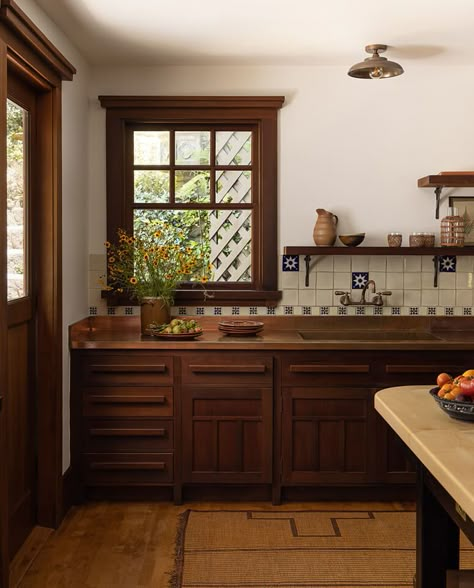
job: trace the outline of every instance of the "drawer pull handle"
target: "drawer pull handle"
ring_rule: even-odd
[[[167,396],[130,396],[108,395],[91,395],[90,399],[93,404],[160,404],[162,405],[167,403]]]
[[[191,372],[196,373],[263,373],[267,370],[265,365],[189,365]]]
[[[100,437],[118,436],[135,437],[165,437],[167,432],[166,429],[115,429],[95,428],[90,430],[91,436]]]
[[[166,469],[166,462],[92,462],[90,466],[92,470],[161,470],[161,471]]]
[[[341,373],[339,372],[348,373],[369,373],[370,369],[370,365],[353,365],[325,364],[311,364],[297,365],[291,364],[289,370],[291,373]]]
[[[396,374],[401,373],[431,373],[438,374],[440,369],[439,365],[428,365],[386,365],[385,370],[386,373]],[[461,366],[459,367],[451,367],[449,371],[456,373],[461,373],[465,368]]]
[[[90,367],[91,372],[96,373],[108,373],[112,372],[129,373],[142,373],[146,372],[157,373],[166,373],[166,364],[150,365],[129,365],[125,364],[121,365],[110,365],[92,364]]]

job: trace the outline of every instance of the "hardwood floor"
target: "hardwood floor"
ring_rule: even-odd
[[[33,559],[25,571],[16,567],[16,579],[20,582],[11,586],[22,588],[167,588],[170,574],[173,570],[176,528],[179,514],[188,508],[225,509],[257,508],[261,510],[291,510],[314,507],[316,503],[291,503],[276,507],[267,502],[249,503],[190,503],[179,507],[168,503],[114,503],[102,502],[86,504],[71,510],[58,530],[49,535],[39,551],[29,548]],[[322,503],[342,510],[363,503]],[[396,510],[406,508],[408,504],[396,503],[384,503],[384,507]]]

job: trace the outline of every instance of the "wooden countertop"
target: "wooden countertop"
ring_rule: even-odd
[[[375,408],[390,426],[466,513],[474,521],[474,422],[466,422],[453,419],[443,412],[429,394],[429,387],[407,386],[384,389],[375,394]]]
[[[83,319],[70,326],[70,349],[185,349],[204,350],[249,349],[272,350],[384,350],[436,350],[445,349],[474,350],[474,317],[463,317],[431,319],[427,317],[289,317],[195,317],[203,327],[203,336],[191,341],[162,340],[151,336],[141,336],[138,317],[114,317],[96,316]],[[257,335],[250,337],[236,337],[225,335],[218,330],[218,320],[244,319],[263,321],[266,327]],[[305,339],[300,335],[300,331],[320,331],[322,338]],[[423,340],[423,333],[427,333],[431,337]],[[383,338],[384,333],[391,336],[387,339]],[[374,335],[373,341],[370,334]]]

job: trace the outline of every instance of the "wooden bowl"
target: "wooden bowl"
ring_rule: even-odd
[[[353,247],[357,246],[361,243],[362,243],[365,237],[365,233],[358,233],[360,234],[344,235],[339,235],[339,240],[346,246]]]

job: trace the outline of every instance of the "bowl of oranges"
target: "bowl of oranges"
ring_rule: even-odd
[[[474,421],[474,369],[470,369],[453,378],[450,374],[444,372],[437,375],[437,386],[429,391],[443,411],[447,413],[450,417],[462,420]]]

